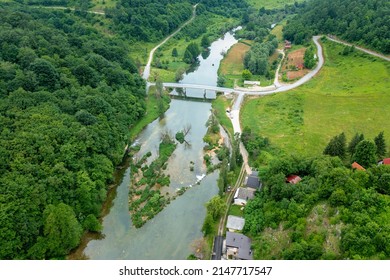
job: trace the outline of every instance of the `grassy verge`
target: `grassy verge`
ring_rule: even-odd
[[[332,137],[344,131],[348,140],[357,132],[365,134],[366,138],[373,139],[380,131],[384,131],[387,138],[387,145],[390,146],[390,113],[388,109],[390,102],[390,95],[388,91],[390,84],[390,63],[356,51],[346,56],[340,54],[343,48],[341,45],[327,41],[323,43],[326,60],[324,67],[318,75],[306,84],[296,89],[286,93],[282,93],[246,101],[241,112],[241,122],[243,127],[248,126],[255,132],[270,139],[272,144],[289,153],[298,153],[306,155],[321,154],[326,145]]]
[[[234,131],[233,126],[230,119],[229,118],[226,114],[226,109],[232,107],[232,100],[227,99],[224,95],[219,95],[212,103],[212,107],[217,118],[219,122],[223,127],[229,134],[230,138],[234,135]]]
[[[153,86],[154,87],[150,87],[147,98],[146,99],[146,113],[144,117],[135,125],[131,128],[129,133],[130,141],[133,141],[136,137],[148,124],[152,122],[160,116],[160,113],[158,107],[157,100],[154,94],[155,92],[155,87]],[[164,104],[164,108],[167,110],[169,108],[169,104],[170,100],[168,95],[164,95],[163,100]]]

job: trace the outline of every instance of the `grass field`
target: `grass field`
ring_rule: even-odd
[[[224,75],[227,80],[224,86],[233,88],[236,80],[241,86],[242,82],[242,72],[244,69],[243,59],[247,51],[249,51],[251,42],[247,42],[243,43],[242,42],[238,42],[229,49],[226,55],[221,62],[218,71],[219,75]]]
[[[303,2],[303,0],[247,0],[247,3],[256,8],[259,8],[264,7],[267,9],[281,8],[285,6],[287,4],[294,4],[294,2]]]
[[[236,85],[241,87],[243,86],[242,71],[244,70],[244,66],[243,62],[246,52],[250,50],[250,45],[254,42],[247,40],[244,42],[239,42],[232,46],[228,51],[226,56],[222,60],[218,71],[219,75],[223,75],[226,79],[225,85],[223,86],[232,88]],[[265,76],[253,75],[251,80],[260,81],[262,86],[267,86],[273,84],[273,79],[266,79]],[[277,59],[277,52],[275,56],[270,56],[270,62],[271,64],[273,59]]]
[[[220,74],[225,75],[241,75],[244,68],[243,60],[246,53],[250,48],[250,46],[249,45],[238,42],[230,48],[222,62],[221,62],[219,70]]]
[[[91,10],[96,11],[104,11],[104,8],[110,8],[115,7],[115,6],[118,1],[116,0],[92,0],[93,8],[92,6]]]
[[[324,67],[317,76],[307,83],[299,88],[286,93],[281,93],[260,98],[246,100],[241,112],[241,121],[242,127],[249,126],[253,131],[270,138],[272,144],[288,153],[300,153],[308,155],[314,155],[322,153],[326,145],[333,136],[345,131],[348,142],[355,133],[364,133],[366,139],[373,139],[380,131],[384,131],[388,148],[390,144],[390,113],[389,109],[390,99],[390,63],[357,51],[347,56],[343,56],[338,53],[342,51],[343,46],[328,41],[323,43],[326,60]]]

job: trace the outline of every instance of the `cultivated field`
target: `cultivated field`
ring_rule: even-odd
[[[380,131],[384,131],[388,147],[390,147],[390,113],[389,109],[390,99],[390,63],[358,51],[343,57],[340,53],[344,47],[338,44],[327,41],[323,44],[326,59],[326,63],[318,75],[306,84],[292,91],[249,100],[244,105],[241,111],[241,121],[242,127],[249,126],[253,131],[270,138],[271,144],[281,149],[287,153],[300,153],[308,155],[321,154],[326,145],[332,137],[344,131],[348,142],[355,133],[364,133],[366,138],[373,139]]]
[[[306,49],[307,48],[302,48],[289,52],[283,64],[282,70],[282,74],[284,74],[288,81],[299,79],[309,72],[309,70],[304,68],[304,56]]]

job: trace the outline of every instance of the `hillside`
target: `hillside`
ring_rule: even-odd
[[[99,231],[101,227],[98,221],[102,204],[113,175],[114,167],[121,162],[128,135],[128,131],[145,113],[145,84],[138,74],[137,68],[129,56],[128,42],[106,33],[107,22],[101,15],[83,14],[46,9],[31,8],[6,3],[0,5],[0,155],[1,159],[0,168],[0,259],[26,259],[61,258],[78,244],[83,231]]]
[[[307,158],[287,157],[272,161],[263,176],[265,184],[261,192],[245,207],[245,217],[246,221],[244,231],[254,238],[254,250],[256,259],[296,259],[300,260],[321,259],[390,259],[390,244],[387,238],[390,234],[390,180],[390,166],[376,166],[364,171],[355,171],[345,167],[339,158],[321,156],[314,158]],[[296,184],[286,183],[286,175],[295,174],[299,175],[303,180]]]
[[[330,1],[312,0],[307,2],[304,9],[300,11],[298,15],[290,21],[284,30],[284,37],[292,41],[298,45],[310,39],[313,35],[320,34],[331,34],[339,36],[343,39],[355,44],[366,46],[386,54],[390,54],[390,23],[388,1],[384,0],[336,0]]]
[[[253,238],[254,259],[390,259],[390,247],[388,242],[390,218],[390,165],[377,165],[378,160],[389,156],[390,133],[388,105],[390,101],[388,92],[390,64],[386,61],[369,55],[350,47],[335,43],[322,38],[325,58],[325,64],[317,76],[307,83],[292,91],[255,98],[247,98],[241,110],[240,120],[243,131],[241,138],[249,153],[251,166],[259,171],[264,184],[262,190],[246,206],[244,214],[246,220],[244,233]],[[306,45],[313,34],[331,32],[349,40],[348,32],[324,31],[324,21],[331,20],[335,26],[353,9],[347,9],[330,18],[326,6],[331,6],[336,10],[341,1],[313,1],[305,4],[297,17],[289,21],[284,29],[284,37]],[[375,11],[384,1],[376,1],[376,7],[371,5],[373,1],[353,1],[362,10],[360,15],[365,15],[366,9],[372,9],[369,19],[376,23],[380,22],[381,11]],[[377,49],[386,44],[386,35],[382,34],[383,28],[368,22],[367,26],[373,34],[381,33],[380,44],[374,44]],[[330,149],[324,149],[338,138],[342,144],[336,148],[344,151],[343,155],[331,157],[322,153],[330,154]],[[373,139],[376,143],[381,131],[385,136],[387,150],[380,152]],[[358,158],[367,170],[354,170],[350,164]],[[302,180],[295,184],[287,182],[289,175],[297,175]],[[352,41],[368,46],[368,42],[356,37]],[[359,144],[352,144],[360,134],[365,140],[359,139]]]

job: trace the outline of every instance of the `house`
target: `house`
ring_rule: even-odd
[[[298,175],[291,175],[286,178],[286,182],[292,184],[296,184],[302,180]]]
[[[353,169],[361,170],[365,171],[366,169],[362,166],[356,162],[353,162],[351,166],[352,166]]]
[[[283,48],[287,49],[291,49],[291,42],[287,40],[285,40],[285,47]]]
[[[252,260],[253,256],[251,248],[251,239],[246,236],[242,234],[231,232],[227,231],[229,232],[226,232],[226,251],[227,259],[244,260]]]
[[[390,158],[386,158],[384,159],[377,164],[379,164],[390,165]]]
[[[257,189],[261,187],[261,183],[259,178],[258,176],[258,172],[256,171],[252,171],[252,173],[248,176],[247,177],[245,181],[245,186],[249,188]]]
[[[228,230],[232,232],[237,231],[241,231],[243,228],[245,224],[245,220],[244,218],[232,215],[228,215],[227,221],[227,225],[225,226],[229,229]]]
[[[254,198],[254,195],[256,190],[251,188],[238,188],[234,196],[234,204],[239,205],[246,205],[247,201]]]

